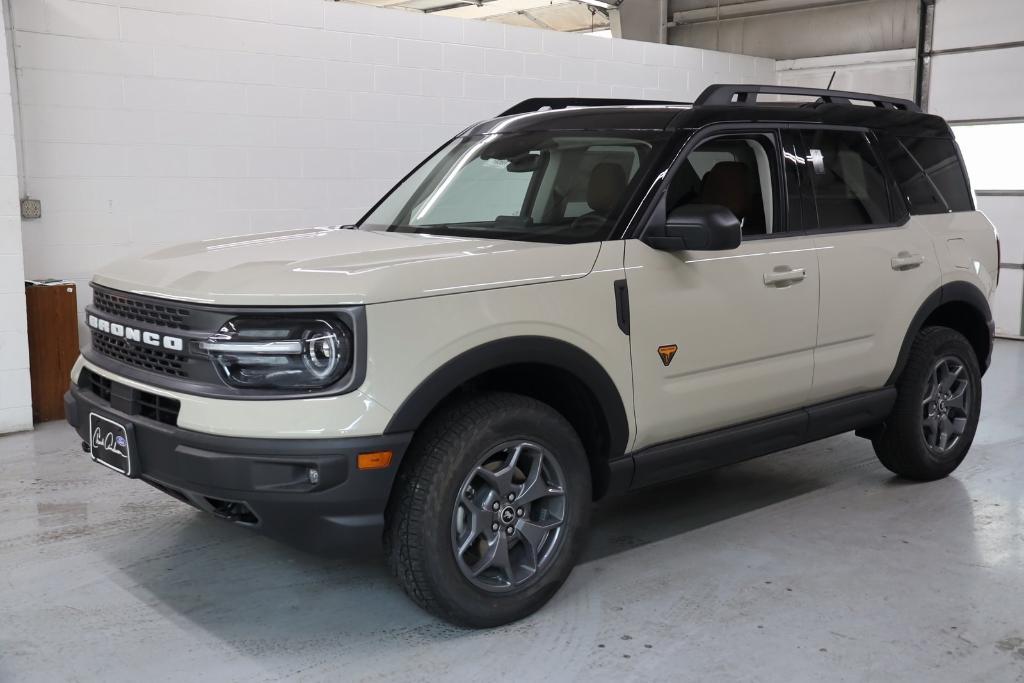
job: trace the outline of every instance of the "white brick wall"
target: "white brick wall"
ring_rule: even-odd
[[[28,350],[26,336],[26,322],[17,162],[10,76],[7,47],[8,33],[4,17],[0,12],[0,433],[32,428],[32,418]]]
[[[108,260],[171,242],[280,227],[343,223],[358,218],[371,202],[427,152],[475,120],[490,117],[518,100],[536,96],[613,96],[692,100],[707,83],[718,81],[775,81],[773,60],[626,41],[616,41],[317,0],[11,0],[23,123],[25,185],[30,194],[43,200],[44,218],[24,225],[25,267],[29,276],[73,277],[86,297],[88,276]]]

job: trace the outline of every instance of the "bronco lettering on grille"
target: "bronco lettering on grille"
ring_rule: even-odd
[[[157,333],[109,321],[91,314],[88,317],[88,325],[92,328],[109,335],[125,339],[134,342],[175,351],[183,351],[184,343],[182,338],[166,335],[161,335]]]

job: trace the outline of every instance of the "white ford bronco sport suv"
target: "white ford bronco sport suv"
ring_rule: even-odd
[[[451,622],[478,628],[506,623],[537,611],[565,581],[586,540],[591,501],[852,430],[869,439],[883,466],[908,479],[931,480],[950,474],[967,454],[978,424],[983,374],[989,363],[993,333],[989,302],[997,282],[998,246],[992,224],[978,211],[950,127],[910,102],[857,93],[744,85],[710,86],[694,104],[577,99],[528,101],[468,129],[432,154],[351,227],[286,231],[203,241],[112,264],[96,275],[86,316],[92,339],[73,370],[66,415],[97,462],[213,514],[320,552],[383,549],[399,582],[416,603]],[[802,95],[802,105],[778,96]]]

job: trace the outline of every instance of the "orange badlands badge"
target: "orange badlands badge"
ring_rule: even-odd
[[[673,359],[678,349],[677,345],[673,344],[671,345],[665,345],[658,347],[658,352],[665,367],[669,366]]]

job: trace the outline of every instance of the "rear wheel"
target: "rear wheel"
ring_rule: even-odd
[[[932,480],[944,477],[956,469],[967,454],[977,429],[981,403],[981,374],[976,356],[969,342],[959,333],[946,327],[930,327],[920,332],[911,349],[907,364],[897,383],[898,396],[893,410],[880,433],[873,441],[875,451],[883,465],[898,475],[915,480]]]
[[[412,599],[429,611],[449,621],[471,627],[492,627],[522,618],[539,609],[559,588],[574,566],[589,519],[591,496],[589,471],[583,448],[574,430],[562,416],[544,403],[520,395],[491,393],[454,404],[430,420],[415,439],[399,478],[389,510],[386,544],[391,569]]]

